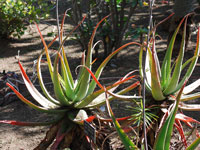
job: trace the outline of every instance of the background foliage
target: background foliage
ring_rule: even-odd
[[[36,21],[40,19],[45,18],[48,16],[51,5],[51,4],[46,1],[40,0],[1,0],[0,3],[0,25],[1,23],[0,30],[0,37],[4,37],[8,38],[10,35],[17,36],[19,39],[20,37],[20,36],[24,34],[24,30],[26,30],[25,23],[31,22],[32,21]]]
[[[87,14],[87,18],[85,22],[83,23],[79,29],[80,34],[76,34],[76,39],[79,43],[81,46],[83,50],[87,50],[87,41],[88,41],[93,29],[92,27],[94,26],[95,22],[99,22],[102,18],[108,15],[110,15],[110,16],[105,22],[103,25],[101,25],[99,29],[100,31],[97,35],[96,41],[97,40],[102,40],[104,48],[104,57],[108,55],[113,51],[118,48],[122,45],[122,42],[127,32],[128,26],[129,28],[131,18],[134,14],[134,11],[138,5],[139,3],[141,8],[142,4],[143,5],[141,0],[101,0],[103,1],[95,0],[90,0],[87,4],[83,1],[79,0],[71,0],[70,2],[72,6],[71,9],[68,14],[71,18],[72,22],[76,25],[82,19],[83,15]],[[96,57],[98,54],[98,48],[96,48],[95,51]]]

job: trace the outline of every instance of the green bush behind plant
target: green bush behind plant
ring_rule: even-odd
[[[94,28],[91,28],[105,16],[110,15],[110,16],[106,21],[105,19],[105,23],[100,26],[95,41],[100,40],[98,39],[102,40],[104,53],[104,57],[108,56],[110,54],[116,49],[117,49],[122,45],[124,37],[125,38],[132,33],[129,31],[129,27],[131,22],[131,17],[134,16],[135,10],[138,7],[142,7],[143,5],[142,0],[100,0],[102,1],[96,0],[92,0],[85,3],[85,1],[79,0],[68,0],[70,6],[71,4],[71,10],[67,12],[75,26],[81,20],[83,15],[87,13],[87,17],[85,22],[80,26],[78,34],[75,34],[75,40],[78,41],[84,51],[88,49],[88,45],[87,44]],[[95,52],[95,56],[98,57],[98,47],[96,47]]]
[[[7,38],[11,36],[11,35],[16,36],[19,38],[23,35],[25,30],[26,30],[25,23],[28,22],[37,21],[38,19],[45,18],[48,16],[51,5],[50,3],[47,3],[47,1],[37,0],[1,0],[0,3],[0,25],[1,23],[0,30],[0,37]]]

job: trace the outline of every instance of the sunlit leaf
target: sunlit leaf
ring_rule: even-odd
[[[80,74],[81,78],[78,82],[78,84],[75,90],[77,96],[76,101],[78,101],[82,99],[87,95],[88,91],[90,78],[90,74],[88,73],[86,69],[84,69],[81,75]],[[99,22],[98,23],[93,31],[92,35],[88,44],[88,49],[86,59],[85,66],[91,69],[92,58],[93,44],[94,37],[96,33],[97,29],[102,22],[107,18],[109,17],[109,15],[105,17]]]
[[[189,85],[188,85],[184,88],[183,93],[184,95],[190,93],[196,89],[196,88],[200,86],[200,79],[197,80]]]
[[[161,86],[159,71],[159,70],[158,66],[159,67],[156,61],[156,52],[154,48],[154,47],[153,45],[152,52],[152,59],[151,63],[152,61],[151,68],[151,82],[152,96],[153,96],[155,100],[163,100],[165,99],[165,95],[164,97]],[[154,46],[155,42],[153,39],[153,44]]]
[[[178,84],[181,73],[182,63],[184,56],[185,46],[186,32],[186,28],[187,18],[186,18],[184,26],[184,30],[181,43],[179,54],[177,60],[176,59],[176,64],[174,69],[173,74],[168,86],[166,88],[163,92],[166,96],[167,95],[174,93],[174,89],[176,89],[176,87]]]
[[[97,80],[99,79],[102,72],[104,68],[111,58],[117,54],[118,52],[122,50],[126,47],[130,45],[135,45],[142,46],[138,43],[134,42],[129,42],[131,43],[128,43],[122,46],[110,54],[101,64],[98,68],[96,72],[95,71],[95,76]],[[96,86],[96,83],[94,79],[93,79],[90,84],[87,95],[91,94],[94,90]]]
[[[54,68],[53,77],[54,91],[57,98],[63,105],[70,105],[70,102],[68,98],[67,100],[67,98],[64,94],[60,84],[58,69],[58,65],[59,55],[57,54],[55,59],[54,62]]]
[[[19,63],[21,73],[25,84],[30,93],[35,100],[41,105],[46,108],[54,108],[59,106],[51,102],[42,95],[40,93],[35,87],[29,79],[22,66],[19,60],[18,61],[18,65]]]
[[[165,55],[164,60],[162,64],[161,73],[161,84],[164,90],[167,87],[171,79],[171,64],[172,52],[173,50],[176,37],[181,25],[182,25],[183,22],[185,18],[183,18],[179,24],[179,25],[175,31],[171,39]]]
[[[157,150],[168,150],[170,145],[170,141],[173,129],[173,127],[175,119],[176,113],[178,109],[178,106],[180,101],[181,95],[183,91],[184,87],[186,83],[186,81],[184,85],[179,92],[174,105],[173,104],[173,108],[172,108],[170,113],[168,117],[161,128],[160,131],[159,131],[154,144],[154,148],[152,149]]]
[[[109,114],[111,117],[116,129],[118,134],[126,149],[127,150],[133,150],[138,149],[136,146],[129,138],[125,133],[121,127],[119,123],[116,119],[112,111],[111,107],[107,98],[107,93],[105,93],[106,95],[106,103]]]
[[[188,146],[186,150],[195,150],[200,143],[200,137],[198,137],[192,144]]]
[[[32,108],[41,112],[52,114],[63,113],[67,111],[69,109],[63,109],[65,110],[61,109],[54,109],[56,108],[52,109],[46,109],[48,108],[38,106],[34,104],[25,98],[22,96],[24,95],[22,95],[12,86],[8,83],[5,84],[10,87],[21,101],[22,101]]]

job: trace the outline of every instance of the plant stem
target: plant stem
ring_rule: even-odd
[[[59,47],[61,45],[60,32],[59,23],[59,19],[58,6],[58,0],[56,0],[56,15],[57,27],[59,39]]]
[[[146,74],[145,69],[146,59],[144,59],[143,75],[143,79],[142,90],[143,88],[142,94],[143,100],[142,98],[143,102],[143,122],[144,138],[144,142],[145,150],[148,150],[147,133],[146,130],[146,126],[145,121],[146,123],[145,112],[145,95],[146,97],[145,84]],[[146,50],[146,54],[144,55],[147,55],[147,51],[149,43],[150,36],[150,32],[152,28],[152,8],[154,1],[155,0],[151,1],[153,0],[149,0],[149,18],[148,33],[147,41]]]

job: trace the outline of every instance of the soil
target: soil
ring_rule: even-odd
[[[37,58],[41,51],[42,47],[43,47],[35,25],[31,24],[32,25],[27,25],[28,29],[20,39],[13,38],[9,39],[0,39],[0,65],[1,63],[0,71],[13,72],[19,75],[19,69],[16,57],[20,50],[20,60],[30,77],[33,77],[33,63]],[[30,150],[35,148],[45,136],[45,134],[49,127],[48,126],[42,127],[23,127],[0,124],[0,149],[5,150]],[[15,97],[10,98],[0,106],[0,120],[36,121],[43,121],[48,120],[49,117],[45,114],[40,113],[32,109]],[[130,71],[138,69],[138,56],[139,48],[136,46],[131,46],[119,53],[118,57],[112,60],[105,69],[102,77],[121,77]],[[73,75],[76,76],[75,69],[80,63],[81,53],[81,48],[76,42],[70,39],[70,40],[66,42],[65,48],[69,61],[70,66],[73,71]],[[51,19],[43,20],[39,23],[39,27],[47,43],[51,41],[53,37],[48,35],[48,33],[56,32],[56,24],[55,15],[53,14]],[[136,27],[148,25],[148,10],[146,6],[145,8],[137,8],[136,12],[132,19],[132,23],[136,25]],[[153,11],[154,18],[157,22],[165,17],[165,12],[172,9],[172,4],[169,5],[156,2],[156,6]],[[166,49],[167,39],[167,33],[159,28],[157,33],[163,38],[156,41],[159,58],[162,58]],[[111,104],[116,115],[121,117],[131,113],[126,110],[126,106],[130,103],[123,103],[120,101],[113,101]],[[185,59],[190,58],[195,48],[196,34],[193,34],[186,53]],[[199,79],[199,61],[191,79],[192,81]],[[113,149],[120,149],[123,144],[115,142],[120,140],[116,138],[113,138]],[[65,35],[72,29],[73,25],[67,21],[65,25]],[[20,89],[22,93],[33,101],[22,84]],[[94,64],[94,68],[102,61],[100,52],[100,56]],[[197,111],[189,114],[199,120]],[[174,142],[171,144],[176,144],[179,137],[178,135],[174,134]],[[63,13],[65,8],[69,8],[64,2],[60,13]],[[56,49],[59,44],[54,44],[52,48]],[[48,76],[44,76],[47,80],[48,83]],[[133,40],[139,42],[138,38]],[[43,73],[47,72],[45,67]],[[4,88],[1,84],[0,88]],[[50,90],[53,87],[49,86]],[[37,80],[35,84],[37,87]],[[53,54],[54,50],[50,53]],[[124,41],[125,44],[128,41]],[[18,79],[21,79],[20,75]]]

